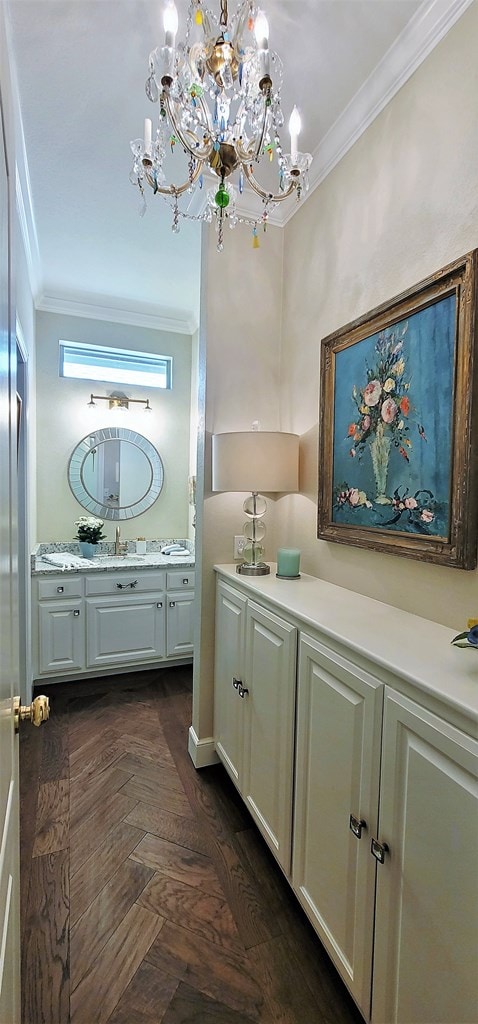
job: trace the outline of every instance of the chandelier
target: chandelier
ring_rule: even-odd
[[[276,205],[308,189],[308,173],[312,160],[311,155],[297,152],[300,118],[295,106],[289,121],[291,153],[283,152],[279,133],[284,123],[280,100],[282,65],[279,57],[269,49],[267,18],[252,0],[241,0],[234,16],[229,20],[227,0],[220,0],[219,19],[199,0],[190,0],[184,41],[177,44],[178,15],[174,0],[168,0],[164,12],[164,45],[153,50],[149,58],[149,76],[146,82],[146,95],[159,109],[154,131],[152,119],[145,118],[144,137],[130,142],[134,158],[130,179],[141,191],[144,214],[146,187],[165,198],[172,208],[172,231],[179,232],[181,216],[195,220],[216,221],[218,252],[224,248],[224,224],[247,223],[253,228],[253,247],[259,246],[257,233],[260,226],[265,230],[270,212]],[[209,172],[220,180],[207,192],[204,210],[199,214],[190,213],[179,201],[204,185],[204,175]],[[253,218],[239,215],[238,208],[244,188],[249,186],[262,202],[262,213]],[[169,152],[184,151],[186,164],[180,184],[167,183]],[[257,165],[276,161],[277,179],[271,187],[260,184],[256,175]]]

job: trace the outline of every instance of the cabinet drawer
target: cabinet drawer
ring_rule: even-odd
[[[72,577],[64,575],[59,577],[44,579],[40,579],[38,583],[38,595],[40,600],[50,599],[75,598],[81,598],[83,594],[83,577],[79,575]]]
[[[86,576],[86,596],[107,595],[126,595],[130,593],[161,592],[165,586],[165,572],[146,572],[131,568],[131,570]]]
[[[185,569],[186,570],[167,571],[167,586],[168,590],[173,589],[177,590],[184,589],[192,589],[195,585],[195,572]]]

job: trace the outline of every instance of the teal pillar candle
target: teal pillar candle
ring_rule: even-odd
[[[283,577],[294,578],[299,576],[300,564],[300,549],[292,549],[280,548],[277,553],[277,575]]]

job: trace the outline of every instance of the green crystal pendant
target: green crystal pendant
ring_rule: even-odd
[[[215,196],[215,200],[216,204],[219,208],[224,209],[229,205],[230,198],[225,185],[222,181]]]

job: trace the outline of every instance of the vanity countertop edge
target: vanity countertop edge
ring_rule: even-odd
[[[113,561],[113,555],[110,563],[107,558],[98,560],[98,564],[89,564],[84,567],[66,567],[56,566],[37,559],[32,570],[32,576],[66,575],[88,574],[102,572],[118,572],[154,569],[194,569],[195,565],[194,559],[186,560],[172,559],[165,556],[154,556],[150,559],[146,556],[139,556],[137,560],[131,557],[120,564],[119,558]]]

